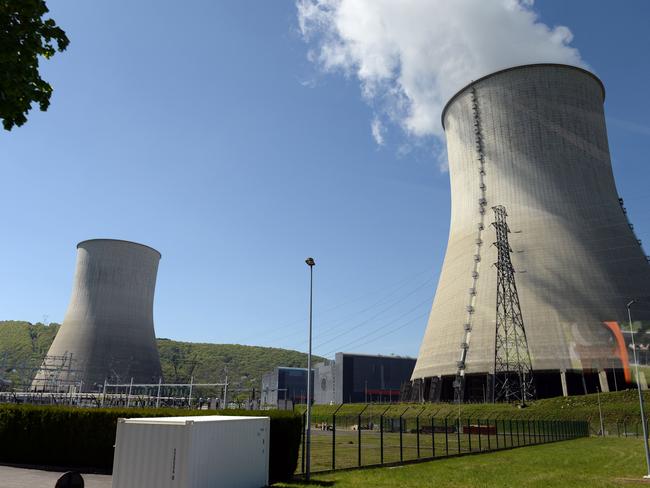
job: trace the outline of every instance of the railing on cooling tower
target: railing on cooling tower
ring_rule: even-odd
[[[357,407],[355,412],[338,407],[335,412],[326,415],[312,414],[311,443],[311,472],[318,472],[372,466],[393,465],[450,456],[457,456],[547,443],[590,436],[589,423],[585,421],[564,420],[460,417],[456,416],[437,416],[416,407],[396,406],[386,408],[376,404],[373,409]],[[305,472],[305,449],[303,428],[303,440],[297,468],[297,475]]]

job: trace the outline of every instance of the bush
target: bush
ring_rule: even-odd
[[[88,409],[69,407],[18,405],[0,405],[0,462],[22,464],[54,466],[97,470],[110,472],[112,469],[117,418],[199,415],[215,415],[270,416],[270,458],[269,478],[271,482],[290,479],[296,469],[301,435],[301,417],[291,412],[275,411],[248,411],[238,410],[216,411],[194,411],[171,409]]]

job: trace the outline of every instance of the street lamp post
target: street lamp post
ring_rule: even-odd
[[[310,288],[309,311],[309,340],[308,347],[307,370],[307,399],[306,422],[306,435],[305,442],[306,446],[305,457],[305,469],[306,479],[310,480],[310,451],[311,417],[311,387],[312,335],[313,282],[313,268],[315,264],[314,258],[310,257],[305,260],[310,270]]]
[[[647,469],[647,473],[643,478],[650,479],[650,450],[648,442],[647,424],[644,409],[644,402],[641,388],[640,381],[634,336],[632,325],[631,310],[631,306],[638,301],[636,300],[631,300],[626,306],[628,313],[629,325],[631,337],[634,361],[635,365],[635,371],[637,387],[638,392],[643,434],[645,451]]]

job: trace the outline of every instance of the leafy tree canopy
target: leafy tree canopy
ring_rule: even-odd
[[[50,58],[58,51],[62,51],[67,48],[69,41],[64,31],[51,19],[43,18],[49,11],[44,0],[0,0],[0,117],[6,130],[10,130],[15,126],[22,126],[27,120],[26,115],[34,102],[38,103],[40,110],[46,111],[49,106],[52,89],[51,85],[41,78],[39,71],[39,57]]]

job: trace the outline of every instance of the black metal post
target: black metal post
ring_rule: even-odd
[[[431,437],[432,443],[432,457],[435,457],[435,421],[434,417],[431,417],[431,433],[432,439]]]
[[[457,453],[460,454],[461,452],[461,423],[460,416],[457,420],[457,444],[458,442],[457,449]]]
[[[403,462],[403,416],[410,407],[407,407],[401,414],[399,418],[399,431],[400,451],[400,462]]]
[[[384,419],[383,412],[381,416],[380,414],[380,464],[384,464],[384,432]]]
[[[445,431],[445,450],[446,456],[449,456],[449,452],[448,435],[448,420],[445,416],[445,425],[444,423]]]
[[[519,425],[520,421],[519,420],[515,420],[516,433],[517,437],[517,447],[521,446],[520,445],[520,436]]]
[[[423,411],[424,411],[425,407],[423,407],[423,408],[418,414],[416,417],[416,447],[417,457],[419,460],[420,456],[420,425],[419,418]]]
[[[510,447],[514,447],[514,439],[513,432],[512,419],[509,420],[510,439]]]
[[[498,419],[495,418],[495,433],[496,449],[499,449],[499,436],[498,423]]]
[[[358,466],[361,467],[361,414],[359,414],[358,417],[357,427],[358,437]]]
[[[481,436],[481,422],[479,417],[477,420],[478,438],[478,449],[480,453],[482,451]]]
[[[384,416],[386,413],[391,407],[389,406],[381,413],[380,418],[380,462],[383,466],[384,462]]]
[[[527,419],[523,420],[522,429],[524,445],[529,445],[530,443],[530,437],[529,422]]]
[[[400,416],[399,419],[399,433],[400,453],[400,462],[403,462],[403,435],[402,420],[402,416]]]
[[[468,452],[472,452],[471,438],[471,434],[470,419],[468,418],[466,422],[467,427],[468,443]]]

